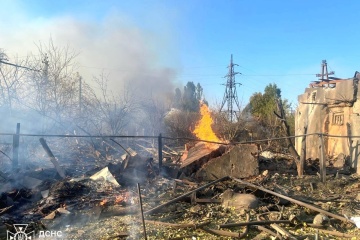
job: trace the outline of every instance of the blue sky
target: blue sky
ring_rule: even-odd
[[[360,20],[358,12],[360,2],[355,0],[342,1],[278,0],[267,1],[263,0],[226,0],[218,1],[212,0],[120,1],[39,1],[8,1],[0,0],[1,7],[0,14],[0,46],[10,55],[22,56],[34,51],[33,44],[42,41],[47,41],[50,35],[56,43],[69,45],[80,52],[80,73],[86,76],[95,75],[105,68],[116,81],[130,76],[121,73],[128,71],[138,74],[154,73],[163,75],[165,69],[171,69],[171,74],[166,74],[165,78],[176,86],[184,86],[188,80],[203,86],[206,99],[214,106],[222,101],[226,76],[231,53],[238,66],[235,70],[242,73],[235,79],[242,84],[238,89],[239,100],[243,106],[249,101],[249,97],[255,92],[262,92],[267,84],[275,82],[282,91],[282,96],[288,99],[296,106],[298,95],[302,94],[311,81],[316,80],[315,74],[320,72],[321,60],[326,59],[330,70],[336,71],[335,77],[347,78],[352,77],[355,71],[360,69],[359,30]],[[170,90],[173,85],[157,83]]]

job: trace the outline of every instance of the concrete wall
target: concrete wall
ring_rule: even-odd
[[[358,85],[358,90],[356,96],[357,99],[359,99],[358,101],[356,101],[351,109],[349,116],[349,120],[350,126],[349,125],[351,135],[354,136],[360,136],[360,134],[360,89]],[[356,168],[357,169],[357,173],[360,173],[360,160],[359,156],[360,148],[360,138],[353,138],[348,140],[348,142],[351,159],[352,167]]]
[[[307,133],[311,133],[322,132],[324,129],[324,118],[326,114],[326,109],[323,104],[325,100],[325,92],[323,88],[306,88],[304,93],[298,97],[298,108],[296,112],[295,125],[295,135],[300,135],[305,133],[305,127],[307,127]],[[308,136],[306,139],[306,158],[316,158],[320,156],[319,151],[319,141],[317,136]],[[301,152],[302,142],[301,144],[302,138],[296,138],[295,145],[299,154]]]
[[[350,135],[355,136],[360,136],[360,101],[358,101],[360,92],[358,84],[358,79],[351,78],[338,81],[335,86],[320,87],[310,88],[306,88],[304,94],[298,96],[298,106],[295,119],[295,134],[298,135],[304,134],[304,127],[307,127],[307,133],[326,133],[331,135],[346,136]],[[351,157],[352,165],[360,174],[360,166],[358,167],[357,161],[359,153],[360,138],[356,138],[350,139],[346,137],[342,138],[334,137],[324,137],[325,152],[329,156],[336,156],[341,153]],[[306,158],[310,158],[314,159],[320,157],[320,145],[319,136],[315,135],[306,137]],[[302,138],[296,138],[295,142],[296,150],[301,154],[302,142]]]

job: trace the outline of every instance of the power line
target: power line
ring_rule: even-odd
[[[317,75],[315,74],[267,74],[251,75],[243,74],[243,76],[262,76],[260,77],[267,76],[271,77],[276,76],[294,76],[309,75]]]
[[[42,54],[30,54],[26,56],[22,56],[12,55],[12,58],[19,59],[25,59],[29,58],[34,57],[42,56]]]
[[[294,76],[309,75],[307,76],[313,75],[317,75],[314,73],[292,73],[288,74],[241,74],[244,76],[256,76],[263,77],[282,76]],[[128,70],[120,68],[97,67],[93,66],[87,66],[81,65],[78,67],[83,68],[87,68],[103,70],[123,71],[124,72],[139,72],[136,70]],[[181,74],[180,72],[179,76],[184,76],[188,77],[197,76],[212,77],[216,77],[222,75],[222,74],[197,74],[198,73]],[[188,67],[183,69],[189,69],[206,68],[210,68],[217,67],[219,66],[204,66],[202,67],[198,66],[200,67]],[[149,73],[155,73],[152,71],[146,71]],[[242,67],[243,68],[252,71],[252,70]]]
[[[19,65],[7,62],[4,61],[0,59],[0,63],[1,63],[12,66],[22,68],[27,70],[40,72],[40,70],[34,69]]]

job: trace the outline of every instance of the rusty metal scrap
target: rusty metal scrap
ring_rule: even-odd
[[[227,176],[222,178],[221,178],[211,182],[193,190],[186,193],[168,202],[158,206],[145,212],[144,214],[150,214],[154,213],[158,211],[162,208],[176,202],[181,200],[195,192],[199,191],[208,187],[219,182],[227,180],[229,177]]]

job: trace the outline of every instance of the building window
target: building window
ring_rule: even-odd
[[[332,124],[335,125],[343,125],[344,123],[344,113],[342,112],[338,112],[333,114]]]
[[[312,102],[315,102],[316,100],[316,92],[313,92],[312,95]]]

